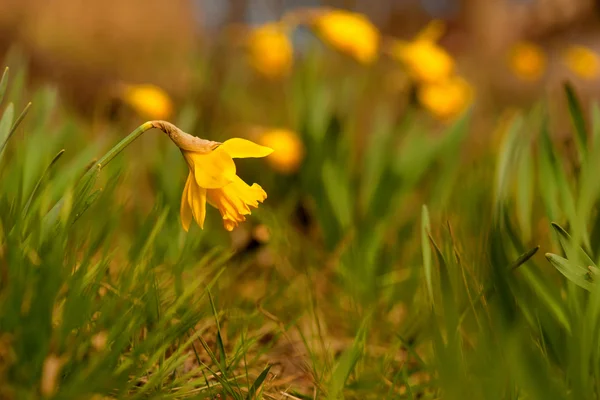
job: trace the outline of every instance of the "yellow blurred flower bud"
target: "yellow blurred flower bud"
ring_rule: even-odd
[[[171,115],[173,111],[173,104],[169,96],[163,90],[156,86],[148,84],[143,84],[139,85],[124,85],[122,88],[122,100],[131,107],[139,114],[144,117],[150,119],[168,119]]]
[[[303,143],[295,133],[286,129],[273,129],[264,131],[260,136],[259,143],[274,150],[266,159],[267,163],[276,171],[285,174],[292,174],[298,170],[304,157],[304,147]]]
[[[563,61],[568,68],[576,75],[581,78],[589,80],[597,78],[600,72],[600,58],[598,54],[589,48],[579,45],[574,45],[568,47],[563,54]]]
[[[316,33],[322,40],[333,48],[342,53],[352,57],[361,63],[365,64],[369,64],[376,61],[380,38],[379,32],[370,20],[364,15],[343,10],[334,9],[317,14],[314,19],[312,24]]]
[[[271,79],[275,79],[287,76],[291,71],[293,63],[293,46],[290,40],[285,26],[277,23],[269,23],[252,30],[247,40],[247,45],[249,61],[252,66],[257,72],[266,77]]]
[[[454,76],[444,81],[424,84],[418,90],[418,98],[423,107],[438,118],[442,120],[449,120],[459,115],[471,104],[473,96],[473,90],[470,84],[462,78],[458,76]]]
[[[443,22],[435,20],[430,23],[417,35],[415,39],[409,42],[394,40],[388,50],[391,56],[398,61],[404,64],[411,78],[419,82],[424,82],[428,83],[437,82],[448,79],[453,74],[455,67],[455,62],[451,55],[442,47],[435,42],[444,34],[445,26]]]
[[[441,47],[437,44],[428,40],[418,39],[409,43],[396,42],[392,50],[392,55],[406,66],[409,74],[415,81],[432,83],[444,80],[451,76],[455,67],[454,59]]]
[[[541,78],[545,71],[547,62],[546,57],[542,49],[536,44],[528,42],[519,42],[514,45],[509,52],[508,61],[509,67],[514,74],[521,79],[529,81],[535,81]]]

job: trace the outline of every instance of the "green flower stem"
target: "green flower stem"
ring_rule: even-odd
[[[155,121],[147,121],[138,127],[111,149],[80,178],[75,187],[75,196],[80,198],[85,196],[91,189],[99,172],[130,144],[144,133],[149,130],[155,127],[154,125]],[[65,201],[63,196],[52,208],[44,218],[44,225],[49,226],[55,224]]]
[[[147,121],[131,132],[128,136],[123,139],[116,145],[107,152],[96,164],[96,168],[93,167],[88,170],[85,175],[81,178],[80,182],[86,182],[97,170],[101,170],[130,144],[144,133],[153,127],[153,121]]]

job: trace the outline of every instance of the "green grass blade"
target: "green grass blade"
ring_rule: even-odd
[[[431,245],[429,240],[430,230],[431,232],[429,213],[427,206],[423,204],[422,208],[421,227],[421,242],[422,254],[425,277],[429,299],[433,305],[433,298],[432,264]]]
[[[540,247],[541,246],[536,246],[519,256],[517,260],[511,265],[510,270],[514,270],[518,268],[522,265],[524,264],[536,254]]]
[[[600,148],[600,107],[597,101],[593,101],[591,110],[592,118],[592,136],[593,144],[594,148]]]
[[[589,291],[593,289],[594,285],[591,281],[592,274],[590,270],[576,264],[564,258],[552,253],[546,253],[546,257],[551,264],[562,274],[573,283]]]
[[[587,254],[583,248],[574,243],[570,235],[557,223],[553,222],[551,224],[554,230],[557,234],[561,245],[567,257],[571,261],[580,264],[584,264],[592,266],[596,266],[594,262],[591,257]]]
[[[580,161],[585,160],[587,153],[587,145],[588,137],[584,115],[582,108],[574,89],[570,83],[565,83],[564,88],[570,114],[573,125],[575,129],[575,137]]]
[[[502,204],[507,196],[507,191],[513,174],[510,173],[514,170],[514,164],[519,135],[523,128],[524,124],[524,117],[519,113],[512,121],[503,138],[496,165],[495,180],[495,204],[494,208],[496,217],[499,217],[499,214],[502,209]]]
[[[351,199],[350,196],[349,189],[340,170],[332,162],[326,162],[322,170],[322,177],[326,193],[338,222],[342,228],[347,228],[351,225],[352,217]]]
[[[6,145],[8,141],[12,136],[23,121],[26,116],[28,113],[31,107],[32,103],[31,102],[26,105],[26,106],[21,113],[17,118],[13,124],[3,144],[0,148],[0,153]]]
[[[361,356],[361,352],[359,344],[363,339],[362,336],[362,332],[359,332],[352,346],[344,351],[340,357],[332,374],[328,389],[327,399],[334,400],[339,399],[350,375],[354,369]]]
[[[10,137],[10,129],[12,125],[14,116],[14,107],[13,103],[9,103],[4,112],[0,121],[0,159],[1,159],[4,149]]]
[[[39,188],[56,162],[61,158],[65,151],[66,150],[62,149],[56,154],[44,171],[38,180],[31,193],[25,205],[22,213],[24,216],[27,215],[30,206]]]
[[[218,359],[220,366],[222,371],[227,371],[227,366],[226,353],[225,351],[221,333],[221,329],[217,312],[213,297],[210,290],[207,291],[208,294],[215,322],[217,329],[217,336],[216,341],[218,353],[219,354]]]
[[[8,85],[9,69],[8,67],[5,67],[4,71],[1,78],[0,79],[0,103],[2,102]]]
[[[265,380],[268,375],[270,368],[271,370],[271,365],[270,365],[261,372],[261,373],[253,383],[251,387],[249,389],[248,394],[246,398],[246,400],[255,400],[259,389]]]
[[[527,242],[531,239],[532,233],[531,229],[532,223],[533,202],[535,186],[534,181],[534,173],[533,158],[524,149],[520,157],[518,172],[516,177],[518,190],[517,189],[516,201],[517,205],[516,209],[516,213],[523,239]]]

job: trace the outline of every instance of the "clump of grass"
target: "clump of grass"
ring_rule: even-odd
[[[31,398],[35,397],[78,398],[100,395],[114,397],[174,397],[225,392],[238,399],[249,390],[256,392],[267,375],[258,373],[243,390],[238,375],[232,371],[232,361],[226,356],[218,327],[218,313],[210,294],[230,255],[224,248],[206,251],[198,237],[187,237],[179,231],[179,222],[168,205],[159,201],[124,249],[121,232],[125,211],[118,204],[116,176],[109,176],[102,189],[96,186],[100,164],[88,167],[89,159],[57,147],[72,140],[73,132],[62,126],[52,126],[48,121],[54,102],[51,91],[37,94],[42,100],[15,118],[15,104],[7,103],[0,120],[0,142],[3,152],[0,161],[0,267],[1,393],[2,398]],[[0,98],[5,94],[8,80],[8,69],[0,82]],[[205,337],[216,336],[216,346],[207,346]],[[121,149],[109,150],[109,155]],[[26,115],[29,110],[36,115]]]

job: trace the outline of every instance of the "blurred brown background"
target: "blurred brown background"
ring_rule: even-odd
[[[518,39],[533,39],[550,50],[563,42],[575,41],[597,47],[600,42],[599,5],[595,0],[334,0],[327,1],[261,0],[140,0],[91,2],[79,0],[3,0],[0,4],[0,52],[5,53],[16,44],[25,51],[29,59],[33,77],[58,81],[67,96],[76,99],[79,104],[91,102],[108,83],[118,81],[157,83],[175,96],[185,93],[190,79],[190,58],[201,43],[212,40],[219,29],[231,22],[259,23],[278,18],[286,11],[294,8],[326,5],[353,9],[367,14],[384,33],[409,38],[433,18],[446,19],[450,28],[442,42],[451,53],[463,58],[467,73],[488,90],[497,90],[501,98],[513,95],[511,91],[520,89],[520,84],[504,77],[498,67],[507,47]],[[563,79],[558,68],[551,79]]]

